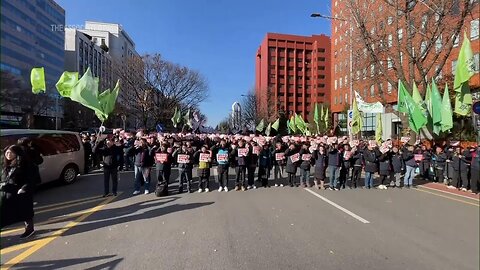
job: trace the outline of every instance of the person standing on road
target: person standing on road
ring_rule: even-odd
[[[404,166],[404,162],[402,156],[399,152],[399,151],[398,147],[393,147],[392,149],[391,160],[391,164],[392,170],[391,168],[390,183],[390,187],[392,187],[401,188],[401,174]]]
[[[419,163],[420,173],[422,178],[426,181],[430,181],[430,173],[431,159],[432,155],[430,150],[424,145],[423,146],[422,144],[421,149],[418,153],[418,154],[422,154],[423,158]]]
[[[380,185],[377,187],[380,189],[387,189],[386,183],[387,179],[390,175],[391,171],[391,154],[389,149],[386,153],[381,153],[379,157],[378,156],[379,165]]]
[[[274,158],[274,177],[275,187],[283,187],[283,175],[285,168],[285,163],[286,165],[284,154],[285,150],[283,146],[282,142],[276,142],[275,144],[275,148],[273,152]]]
[[[149,194],[150,190],[150,176],[149,178],[150,172],[149,162],[150,156],[150,152],[147,146],[147,142],[145,138],[139,138],[134,142],[134,147],[130,150],[129,155],[134,156],[134,173],[135,177],[134,186],[134,190],[133,195],[137,195],[140,194],[140,189],[143,181],[145,189],[145,194]]]
[[[41,177],[39,169],[39,167],[43,162],[43,158],[38,148],[31,139],[27,137],[23,137],[18,140],[17,143],[22,149],[22,150],[25,155],[25,161],[29,163],[29,168],[32,168],[31,175],[33,178],[33,183],[38,186],[41,182]]]
[[[325,189],[324,185],[324,181],[326,177],[326,170],[328,162],[328,157],[326,153],[326,150],[324,145],[320,145],[316,151],[314,152],[315,166],[315,181],[314,179],[315,188],[320,189]],[[320,186],[318,185],[319,183],[320,181]]]
[[[269,187],[268,182],[268,180],[270,173],[272,165],[272,157],[269,146],[266,142],[262,147],[262,149],[259,155],[259,164],[258,179],[261,183],[263,188]]]
[[[129,171],[133,170],[133,165],[132,156],[128,154],[134,147],[134,145],[135,141],[133,137],[129,137],[125,139],[124,144],[123,152],[124,154],[124,169],[125,171]]]
[[[248,148],[250,153],[249,157],[247,160],[247,180],[248,184],[247,189],[256,189],[255,180],[255,172],[257,168],[258,162],[259,149],[256,142],[252,142]],[[258,151],[253,151],[254,149],[258,150]]]
[[[11,145],[4,153],[2,166],[3,166],[2,178],[0,184],[0,227],[2,228],[6,226],[23,220],[25,224],[25,232],[19,237],[23,239],[30,237],[35,233],[33,219],[34,215],[33,204],[34,180],[33,169],[33,162],[27,162],[25,154],[20,146],[16,145]]]
[[[352,157],[351,157],[353,165],[353,169],[351,179],[350,187],[356,189],[358,184],[360,183],[360,179],[364,162],[363,152],[358,149],[358,146],[354,146],[352,150]]]
[[[379,156],[376,148],[375,148],[370,144],[368,144],[367,148],[363,153],[365,161],[365,188],[370,189],[374,187],[374,174],[377,172],[378,168],[378,156]]]
[[[90,167],[89,165],[92,154],[92,146],[90,143],[89,137],[84,135],[83,137],[82,135],[82,142],[84,149],[84,172],[86,175],[89,171]]]
[[[193,191],[192,186],[192,182],[193,158],[193,150],[191,146],[190,147],[186,144],[184,144],[178,151],[174,152],[174,160],[178,160],[178,155],[187,155],[189,160],[184,163],[177,163],[179,164],[180,172],[179,193],[183,193],[183,185],[186,181],[187,188],[187,192],[190,193]]]
[[[418,169],[418,165],[414,157],[414,147],[410,145],[405,148],[403,154],[403,159],[405,163],[406,167],[406,169],[404,179],[404,187],[409,188],[413,186],[413,180],[415,176],[415,171],[417,167]]]
[[[239,140],[238,142],[238,146],[233,146],[234,148],[232,152],[232,156],[235,158],[236,172],[236,185],[235,189],[236,191],[240,190],[245,191],[246,189],[245,183],[246,177],[246,169],[248,162],[250,154],[250,150],[249,147],[246,147],[243,140]]]
[[[295,177],[296,179],[297,166],[298,162],[300,159],[299,152],[296,147],[294,143],[290,143],[289,147],[285,152],[285,156],[287,160],[286,167],[286,171],[288,174],[289,183],[290,187],[294,187],[296,186],[296,182]]]
[[[475,150],[472,155],[471,172],[471,191],[478,194],[479,193],[480,183],[480,146],[477,146]]]
[[[216,159],[218,165],[217,168],[219,187],[218,191],[220,192],[223,191],[228,192],[229,162],[230,150],[227,144],[225,139],[222,139],[219,144],[215,145],[212,149],[213,154]]]
[[[340,188],[345,189],[346,187],[347,180],[350,179],[350,175],[352,164],[352,152],[350,148],[350,145],[344,143],[342,155],[343,156],[342,160],[342,165],[340,175]],[[352,184],[350,183],[349,187],[351,188]]]
[[[122,155],[122,151],[112,140],[107,138],[96,143],[92,151],[96,155],[102,157],[103,170],[104,176],[104,193],[103,197],[108,196],[110,191],[109,185],[110,183],[110,178],[112,181],[112,192],[114,196],[117,196],[118,178],[118,168],[120,165],[119,160]]]
[[[432,159],[434,170],[435,179],[434,182],[443,183],[445,183],[444,176],[444,171],[446,163],[447,157],[445,153],[443,151],[442,147],[438,146],[437,145],[435,154],[432,157]]]
[[[168,194],[168,188],[171,172],[171,168],[173,160],[173,156],[171,152],[172,151],[169,147],[168,143],[164,143],[159,146],[161,147],[154,146],[153,151],[155,151],[154,155],[155,155],[156,170],[157,178],[157,184],[161,186],[164,192],[163,196]]]
[[[209,186],[210,171],[211,161],[211,152],[208,151],[208,147],[209,146],[205,145],[201,147],[201,150],[197,151],[194,155],[195,160],[198,160],[199,167],[198,167],[199,187],[198,191],[199,193],[204,192],[202,191],[208,192],[210,191]],[[209,158],[207,156],[208,154]]]
[[[340,176],[340,173],[342,161],[341,154],[335,142],[330,147],[328,153],[328,168],[327,168],[330,180],[329,189],[330,190],[338,190],[337,186],[338,180]]]
[[[300,181],[300,186],[303,188],[312,186],[310,184],[310,172],[312,160],[312,154],[309,149],[309,145],[306,141],[302,146],[302,147],[299,153],[301,161],[300,164],[300,174],[301,172]]]
[[[472,155],[469,149],[467,148],[466,148],[459,157],[460,159],[460,174],[461,190],[466,192],[469,188],[469,184],[470,164],[472,159]]]

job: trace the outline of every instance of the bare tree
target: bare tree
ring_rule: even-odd
[[[251,129],[255,129],[256,123],[260,122],[261,116],[261,115],[258,109],[259,108],[258,101],[259,100],[257,96],[255,91],[251,90],[247,94],[243,96],[243,100],[241,101],[242,111],[242,125],[247,127]]]
[[[474,6],[478,7],[478,1],[438,0],[423,1],[409,0],[383,0],[385,9],[381,12],[370,12],[379,8],[378,2],[347,0],[346,5],[348,14],[343,17],[352,17],[351,26],[353,61],[354,65],[353,70],[357,70],[352,79],[359,81],[369,75],[378,86],[386,81],[395,87],[399,79],[411,86],[414,82],[425,90],[430,77],[437,78],[440,74],[461,32],[467,16],[471,15]],[[386,95],[395,95],[396,93],[385,93],[382,87],[378,87],[382,101],[386,102]],[[407,127],[408,123],[405,117],[401,117],[403,126]]]

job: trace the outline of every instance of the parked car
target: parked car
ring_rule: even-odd
[[[43,183],[59,180],[67,184],[73,183],[77,178],[78,175],[84,173],[84,149],[79,134],[75,132],[51,130],[11,129],[0,130],[0,141],[2,160],[4,149],[12,144],[16,144],[18,139],[26,137],[32,139],[33,143],[43,158],[43,162],[39,167],[41,178]]]

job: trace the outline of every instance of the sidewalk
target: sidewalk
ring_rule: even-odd
[[[421,185],[418,185],[419,188],[422,188],[434,190],[459,196],[466,197],[471,199],[480,200],[480,194],[476,194],[468,192],[464,192],[456,189],[448,189],[446,185],[438,183],[433,183],[429,182]]]

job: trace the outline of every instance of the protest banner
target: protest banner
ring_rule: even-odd
[[[164,153],[156,153],[155,155],[156,161],[159,161],[157,162],[163,163],[167,161],[168,159],[168,154]]]
[[[310,161],[312,156],[311,154],[302,154],[301,160],[302,159],[304,161]]]
[[[291,161],[294,163],[299,161],[300,160],[300,156],[299,153],[297,153],[295,154],[290,156]]]
[[[379,149],[379,151],[383,154],[388,152],[389,150],[388,146],[382,145]]]
[[[189,163],[190,159],[190,156],[185,154],[178,154],[177,159],[177,163],[182,164],[184,164]]]
[[[228,154],[217,154],[217,161],[220,162],[224,162],[228,161]]]
[[[373,147],[377,147],[377,141],[373,140],[369,140],[369,146]]]
[[[259,155],[260,153],[260,147],[256,146],[254,148],[253,146],[252,153],[255,155]]]
[[[401,141],[402,143],[406,143],[410,141],[410,137],[401,137]]]
[[[422,161],[423,159],[423,154],[415,154],[414,157],[415,161]]]
[[[275,155],[275,159],[276,161],[280,161],[285,159],[285,157],[284,153],[276,153]]]
[[[239,148],[238,151],[238,156],[241,157],[246,157],[248,155],[249,149],[247,148]]]
[[[210,162],[211,160],[211,154],[209,153],[200,153],[199,160],[201,162]]]

